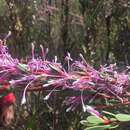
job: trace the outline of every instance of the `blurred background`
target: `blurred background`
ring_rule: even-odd
[[[31,43],[34,43],[38,51],[40,43],[46,48],[49,48],[49,57],[53,58],[56,54],[62,62],[67,52],[70,52],[74,58],[78,58],[79,53],[83,53],[87,60],[91,63],[98,66],[100,64],[117,62],[117,63],[129,65],[130,61],[130,9],[130,0],[75,0],[0,0],[0,35],[2,39],[9,30],[12,32],[12,35],[8,41],[8,45],[10,49],[12,55],[18,58],[26,58],[30,53]]]
[[[97,67],[101,64],[105,64],[116,63],[120,66],[125,66],[130,64],[130,0],[0,0],[0,38],[3,39],[10,30],[12,33],[11,37],[7,40],[7,44],[10,52],[12,56],[21,59],[27,59],[31,54],[31,43],[35,44],[36,48],[36,53],[40,54],[39,48],[40,44],[49,49],[48,59],[53,59],[56,54],[59,61],[63,62],[67,52],[71,52],[72,58],[77,59],[79,58],[79,53],[82,53],[89,63],[96,67]],[[49,105],[43,101],[43,96],[42,91],[38,93],[31,93],[31,98],[27,100],[29,100],[29,104],[23,107],[17,108],[18,116],[16,112],[17,122],[9,129],[25,130],[23,129],[34,130],[80,130],[79,120],[83,117],[79,109],[73,113],[65,113],[65,109],[64,106],[61,110],[61,102],[56,103],[57,95],[54,94],[53,102],[50,101]],[[20,113],[23,117],[20,117]]]

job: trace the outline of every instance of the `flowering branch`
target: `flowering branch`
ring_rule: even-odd
[[[97,100],[102,100],[100,99],[108,100],[108,102],[113,99],[118,102],[112,103],[114,104],[110,106],[106,104],[99,106],[95,104],[94,108],[101,109],[109,107],[113,107],[123,104],[128,106],[130,103],[126,101],[130,96],[129,92],[130,82],[130,78],[127,67],[124,72],[118,72],[118,67],[117,69],[116,64],[112,64],[108,66],[102,66],[97,70],[87,63],[82,54],[80,54],[81,60],[75,62],[71,57],[69,52],[65,59],[68,64],[68,68],[64,69],[62,64],[58,62],[56,55],[53,61],[47,60],[46,54],[48,52],[40,45],[42,56],[40,57],[35,57],[34,51],[35,47],[32,43],[32,58],[24,63],[20,62],[19,60],[14,58],[8,53],[8,49],[1,39],[0,42],[0,84],[6,81],[11,85],[14,89],[19,87],[24,89],[23,99],[23,103],[26,103],[26,98],[25,96],[27,91],[41,91],[45,89],[50,90],[49,97],[54,90],[62,91],[67,90],[74,91],[80,93],[78,96],[73,95],[69,95],[70,98],[67,100],[66,105],[69,105],[69,108],[66,110],[74,110],[78,105],[82,104],[84,110],[92,114],[93,109],[91,109],[89,104],[93,103]],[[49,99],[46,96],[45,99]]]

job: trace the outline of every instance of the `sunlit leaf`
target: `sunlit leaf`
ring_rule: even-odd
[[[95,116],[89,116],[87,119],[87,120],[89,123],[98,124],[104,123],[102,119]]]
[[[130,121],[130,115],[126,114],[117,114],[116,117],[117,120],[120,121],[126,121],[124,122]]]

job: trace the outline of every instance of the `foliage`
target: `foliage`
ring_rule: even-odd
[[[114,129],[120,126],[121,123],[125,122],[129,122],[130,120],[130,115],[126,114],[120,114],[122,113],[118,114],[114,114],[109,112],[104,111],[103,114],[104,112],[105,116],[95,117],[97,116],[88,116],[86,120],[82,120],[81,123],[82,124],[86,127],[85,130],[92,130],[99,129],[103,130],[110,129]]]

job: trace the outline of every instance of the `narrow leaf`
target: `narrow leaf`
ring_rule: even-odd
[[[104,113],[111,116],[116,117],[116,114],[114,114],[110,112],[106,111],[101,111]]]
[[[112,126],[110,125],[101,125],[103,126],[98,126],[90,127],[83,130],[106,130],[110,128]]]

